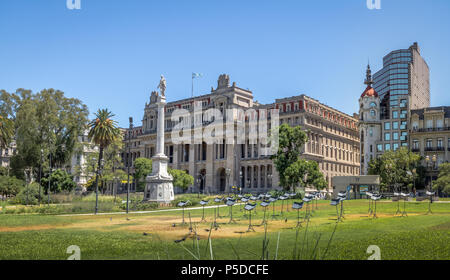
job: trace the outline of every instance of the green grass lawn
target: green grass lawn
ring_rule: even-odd
[[[397,202],[382,201],[377,204],[378,219],[368,218],[368,202],[365,200],[345,201],[345,220],[336,225],[336,209],[326,201],[319,201],[319,209],[314,212],[310,222],[304,222],[302,227],[297,231],[294,227],[297,215],[292,209],[287,214],[285,206],[282,218],[278,216],[276,220],[271,220],[272,206],[267,209],[269,220],[266,233],[263,226],[255,227],[256,233],[245,233],[248,226],[248,219],[244,217],[239,205],[234,207],[233,215],[238,224],[227,224],[229,217],[219,219],[220,229],[210,231],[214,208],[204,211],[209,223],[199,223],[202,214],[201,210],[185,211],[185,218],[188,222],[190,214],[200,239],[197,244],[195,238],[187,238],[185,242],[174,243],[188,233],[189,226],[181,226],[181,212],[167,212],[147,214],[129,214],[128,219],[123,215],[87,216],[50,216],[33,214],[15,215],[0,215],[0,259],[67,259],[66,249],[74,244],[81,248],[81,259],[211,259],[211,253],[215,259],[260,259],[263,254],[263,240],[267,245],[263,255],[269,259],[337,259],[364,260],[370,256],[365,252],[370,245],[376,245],[381,249],[381,259],[450,259],[450,203],[433,203],[433,215],[425,215],[428,209],[428,202],[406,202],[407,217],[394,217],[398,206]],[[257,214],[252,215],[253,224],[261,224],[263,209],[257,208]],[[220,214],[225,216],[229,213],[228,209],[220,208]],[[280,205],[278,201],[276,214],[280,212]],[[210,235],[212,244],[208,245]],[[304,210],[300,212],[303,219]],[[403,211],[403,202],[400,206]]]

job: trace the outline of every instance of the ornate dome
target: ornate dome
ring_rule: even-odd
[[[369,85],[368,86],[364,92],[362,93],[361,98],[366,97],[378,97],[378,93]]]

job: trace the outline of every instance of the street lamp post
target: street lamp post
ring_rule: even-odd
[[[41,152],[40,157],[39,174],[39,191],[38,200],[40,206],[41,203],[41,185],[42,169],[43,153],[43,149],[41,149],[40,152]]]
[[[48,206],[50,203],[50,189],[51,183],[52,167],[52,154],[50,150],[49,159],[49,170],[48,187],[47,193],[48,197]]]
[[[131,116],[129,119],[128,144],[128,148],[127,173],[127,194],[126,211],[127,215],[129,212],[129,202],[130,184],[130,169],[131,145],[131,134],[133,127],[133,119]]]
[[[29,203],[29,193],[30,189],[31,177],[32,168],[28,168],[24,170],[25,175],[26,179],[26,205],[30,204]]]

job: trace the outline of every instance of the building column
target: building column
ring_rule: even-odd
[[[272,188],[279,187],[279,175],[274,165],[272,165]]]
[[[214,145],[210,144],[211,145],[207,145],[206,164],[206,171],[205,186],[208,192],[214,192],[216,191],[215,187],[213,190],[214,184],[214,168],[213,155],[213,151]]]
[[[173,167],[174,169],[178,169],[179,155],[178,149],[179,145],[178,144],[174,144],[173,147]]]
[[[252,189],[253,177],[253,168],[252,166],[248,166],[247,168],[248,174],[248,182],[247,180],[248,188],[251,189]]]
[[[235,165],[234,163],[236,154],[234,149],[235,145],[228,144],[224,143],[225,147],[226,151],[225,150],[226,160],[226,168],[230,170],[229,176],[227,176],[227,184],[225,190],[225,192],[231,192],[231,187],[234,183],[235,173],[235,168],[234,170]]]
[[[196,184],[197,175],[196,171],[196,167],[195,163],[196,161],[195,150],[195,146],[197,145],[191,144],[189,146],[189,174],[194,177],[194,184],[191,186],[190,187],[192,191],[194,191],[194,187]]]
[[[266,177],[267,179],[265,167],[263,164],[260,168],[260,180],[261,178],[260,187],[263,189],[267,188],[266,187]]]

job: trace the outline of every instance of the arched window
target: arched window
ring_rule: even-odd
[[[377,106],[375,102],[371,102],[373,103],[370,103],[370,107],[376,107]]]

